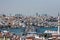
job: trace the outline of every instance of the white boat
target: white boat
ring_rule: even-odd
[[[36,32],[28,32],[28,34],[36,34]]]
[[[9,32],[10,31],[4,30],[2,31],[5,33]]]
[[[57,33],[57,31],[46,30],[44,33]]]

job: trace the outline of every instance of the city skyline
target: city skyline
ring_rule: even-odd
[[[36,14],[37,11],[38,13],[39,14],[46,14],[54,16],[57,16],[59,11],[60,14],[60,2],[59,4],[60,0],[0,0],[0,14],[5,14],[9,15],[10,14],[14,15],[18,13],[19,15],[19,13],[27,16],[32,15],[32,16]]]

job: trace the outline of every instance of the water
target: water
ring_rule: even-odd
[[[0,29],[0,31],[2,31],[6,30],[12,33],[12,34],[16,34],[19,35],[23,33],[25,29],[26,28],[12,28],[8,29]]]
[[[56,27],[50,27],[52,28],[48,27],[50,28],[46,27],[42,27],[37,29],[37,33],[44,33],[45,30],[49,30],[56,31],[59,29]]]
[[[16,28],[14,29],[9,29],[8,31],[12,33],[18,34],[18,35],[23,33],[24,32],[24,28]]]
[[[8,31],[12,33],[14,33],[18,35],[24,33],[25,29],[26,28],[16,28],[14,29],[5,29]],[[52,28],[44,27],[40,27],[37,29],[37,33],[44,33],[45,30],[49,30],[56,31],[59,29],[56,27],[50,27]],[[0,29],[2,32],[3,30],[4,29]]]

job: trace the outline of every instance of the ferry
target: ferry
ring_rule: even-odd
[[[54,34],[52,33],[57,33],[57,31],[46,30],[44,33],[49,33]]]

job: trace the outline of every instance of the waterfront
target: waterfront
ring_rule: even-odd
[[[0,29],[0,31],[2,31],[6,30],[14,34],[19,35],[24,33],[25,29],[24,26],[23,28],[14,28],[4,29]],[[56,27],[41,27],[37,28],[36,32],[38,33],[36,34],[44,33],[44,31],[49,30],[53,31],[57,31],[59,29]]]
[[[37,39],[40,39],[41,38],[41,40],[43,40],[43,37],[44,37],[44,40],[45,40],[46,38],[49,39],[50,37],[53,37],[53,36],[55,37],[55,36],[59,36],[57,34],[59,30],[58,30],[58,27],[60,27],[60,26],[58,26],[58,23],[60,23],[59,21],[59,19],[58,19],[59,17],[58,18],[57,17],[49,16],[47,17],[47,16],[35,16],[35,17],[34,16],[33,17],[32,16],[27,16],[25,17],[25,16],[19,16],[18,18],[17,16],[5,16],[5,15],[0,16],[0,35],[1,37],[0,38],[4,38],[5,39],[5,37],[9,38],[10,40],[28,40],[31,37],[32,40],[35,40],[35,39],[37,40]],[[56,35],[55,34],[56,33]],[[55,35],[55,36],[54,35]],[[37,38],[38,37],[38,38]],[[21,38],[21,39],[20,39]]]

